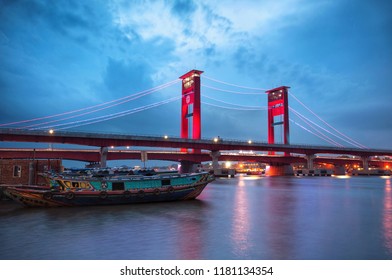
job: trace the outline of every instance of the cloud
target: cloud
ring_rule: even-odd
[[[175,48],[174,54],[178,59],[178,64],[183,63],[191,65],[196,61],[201,62],[204,58],[206,53],[212,54],[215,48],[219,48],[223,45],[228,46],[228,39],[224,36],[230,28],[230,22],[226,19],[217,15],[210,9],[202,4],[189,2],[185,5],[183,1],[176,2],[172,5],[167,5],[166,1],[140,1],[129,6],[113,3],[113,11],[115,22],[128,38],[135,39],[135,34],[143,40],[147,41],[159,38],[172,41]]]
[[[172,7],[171,9],[172,13],[183,19],[183,21],[186,21],[189,16],[192,15],[197,7],[194,1],[184,0],[180,0],[176,1],[169,1],[165,2],[168,4],[172,3]]]
[[[3,13],[7,19],[12,23],[24,23],[28,22],[33,27],[49,27],[54,33],[68,37],[74,40],[86,40],[87,35],[92,36],[98,36],[102,27],[103,18],[96,20],[99,16],[100,9],[91,9],[91,7],[78,1],[51,1],[45,2],[35,0],[6,1],[3,7]]]
[[[130,93],[130,89],[136,91],[152,87],[152,82],[150,73],[151,69],[148,68],[148,64],[144,63],[144,61],[120,61],[113,59],[109,58],[107,66],[103,79],[104,84],[113,97],[119,97],[128,95]]]
[[[252,69],[244,72],[254,79],[256,75],[264,77],[266,87],[277,82],[268,78],[284,75],[285,70],[279,69],[278,64],[293,64],[283,60],[276,52],[286,46],[284,42],[285,30],[294,28],[304,23],[309,17],[313,17],[317,9],[328,7],[328,1],[311,1],[297,0],[275,1],[226,1],[222,2],[204,1],[134,1],[130,4],[125,1],[111,1],[111,9],[115,23],[125,36],[131,40],[140,39],[141,41],[164,40],[172,44],[172,60],[160,70],[158,76],[173,75],[195,68],[224,72],[223,76],[229,71],[239,73],[244,73],[243,69]],[[241,78],[248,79],[242,74]]]

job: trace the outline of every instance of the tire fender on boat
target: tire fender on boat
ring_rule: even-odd
[[[174,189],[171,185],[169,188],[168,186],[167,192],[170,194],[174,193]]]
[[[108,197],[108,193],[105,191],[101,191],[99,195],[100,198],[103,199],[107,199]]]
[[[49,190],[47,193],[46,191],[43,195],[43,198],[47,200],[52,199],[52,194]]]
[[[143,198],[145,196],[145,192],[143,190],[139,190],[141,191],[138,191],[138,197]]]
[[[131,192],[127,190],[123,192],[123,196],[126,198],[129,198],[131,196]]]
[[[75,198],[75,193],[71,191],[70,191],[66,193],[65,196],[68,200],[71,200]]]
[[[160,190],[158,189],[154,189],[154,195],[158,195],[156,196],[160,195]]]

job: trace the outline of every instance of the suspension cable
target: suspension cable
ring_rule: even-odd
[[[294,95],[291,92],[290,94],[291,96],[304,107],[321,121],[329,127],[331,128],[339,134],[357,145],[353,145],[363,149],[367,149],[368,147],[365,146],[354,140],[348,136],[344,134],[335,128],[325,121],[314,112],[307,106],[302,102]]]
[[[151,104],[135,108],[119,112],[83,120],[69,122],[55,125],[51,126],[47,126],[36,128],[30,129],[33,130],[40,129],[44,129],[56,127],[67,126],[62,128],[57,128],[57,130],[62,130],[80,126],[82,126],[109,120],[125,116],[139,112],[143,111],[160,106],[177,100],[181,98],[182,97],[174,97],[169,99],[158,102]]]
[[[203,98],[205,98],[220,102],[226,104],[234,106],[238,106],[251,109],[251,108],[257,110],[265,110],[268,108],[265,106],[261,106],[263,107],[257,106],[249,106],[236,104],[228,102],[218,99],[210,97],[206,95],[203,95]]]
[[[210,103],[206,102],[202,101],[204,102],[201,102],[201,103],[206,105],[220,108],[233,110],[246,111],[259,111],[264,109],[258,108],[243,108],[223,106]]]
[[[202,85],[202,87],[212,89],[218,91],[231,93],[247,95],[257,95],[266,94],[263,92],[242,92],[229,90],[223,89],[218,88],[207,85]]]
[[[331,144],[336,145],[335,143],[330,141],[327,139],[326,139],[319,135],[311,131],[300,124],[296,122],[290,118],[289,120],[294,123],[294,124],[298,126],[304,130],[310,133],[323,140],[330,143]]]
[[[170,82],[157,86],[156,87],[133,94],[117,99],[99,104],[79,109],[66,112],[47,116],[31,119],[8,123],[0,124],[0,127],[31,122],[47,119],[53,118],[70,114],[76,113],[87,110],[107,105],[113,103],[117,102],[131,98],[134,98],[139,95],[146,95],[146,94],[154,92],[158,90],[175,84],[179,82],[181,80],[177,79]],[[124,103],[123,101],[116,105],[118,105]]]
[[[219,80],[209,77],[205,75],[203,75],[203,78],[205,78],[212,81],[223,84],[239,88],[249,89],[254,90],[266,91],[267,89],[251,87],[243,86],[230,83],[229,83]]]
[[[291,110],[295,113],[300,115],[305,118],[310,122],[318,127],[323,130],[329,133],[337,138],[338,138],[343,141],[353,146],[355,146],[359,148],[363,148],[362,147],[358,145],[354,142],[351,142],[343,138],[338,135],[337,135],[330,131],[325,128],[322,127],[304,116],[297,111],[290,107],[290,111]]]
[[[325,140],[331,143],[332,143],[337,146],[343,147],[343,145],[342,145],[328,136],[323,133],[312,124],[310,120],[309,120],[304,116],[293,109],[290,108],[295,115],[296,115],[311,128],[317,132],[318,134],[323,136]]]
[[[143,93],[135,94],[131,96],[131,97],[117,103],[116,103],[100,108],[86,112],[66,117],[59,119],[54,120],[41,123],[33,124],[28,126],[22,127],[22,129],[26,129],[43,125],[57,122],[74,118],[94,113],[103,110],[126,103],[131,101],[142,97],[148,95],[152,93],[168,87],[172,85],[173,84],[167,84],[167,85],[159,87],[160,88],[157,87],[148,91],[146,91]],[[112,103],[113,101],[109,102]]]

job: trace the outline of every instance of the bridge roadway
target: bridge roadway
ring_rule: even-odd
[[[58,159],[73,160],[87,162],[99,162],[101,158],[100,149],[38,149],[30,148],[26,149],[14,148],[0,148],[0,159]],[[270,155],[254,153],[250,154],[227,152],[222,152],[218,160],[225,161],[239,161],[256,162],[269,164],[278,163],[301,163],[305,164],[307,161],[306,157],[298,155],[296,156]],[[162,160],[178,162],[184,161],[197,162],[206,162],[211,161],[211,156],[209,152],[193,153],[189,153],[171,150],[170,151],[144,150],[142,152],[147,152],[149,160]],[[142,150],[125,150],[112,149],[108,151],[107,160],[141,160],[141,156]],[[319,156],[313,159],[314,163],[325,163],[343,166],[345,164],[356,164],[360,165],[362,162],[360,158],[356,157],[355,158],[330,156]],[[392,166],[392,160],[383,160],[374,158],[369,160],[369,164],[374,167],[379,167],[383,168],[386,165]]]
[[[362,158],[368,158],[372,156],[388,156],[392,157],[392,150],[376,149],[366,149],[322,146],[271,144],[260,142],[256,142],[225,140],[220,139],[217,143],[210,139],[202,139],[198,140],[192,139],[185,139],[174,137],[165,138],[165,137],[142,136],[122,134],[110,134],[79,132],[57,131],[51,134],[49,131],[0,128],[0,141],[13,142],[30,142],[53,143],[71,144],[100,147],[108,147],[112,146],[117,147],[135,146],[146,147],[177,148],[183,148],[213,151],[239,151],[237,150],[250,151],[285,152],[293,154],[310,155],[322,154],[347,155],[358,156]]]

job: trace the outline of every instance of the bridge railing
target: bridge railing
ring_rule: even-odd
[[[211,145],[215,137],[205,137],[199,140],[181,138],[177,136],[163,135],[146,135],[148,134],[139,135],[122,133],[108,132],[97,132],[75,131],[53,131],[51,134],[49,130],[26,130],[11,128],[0,128],[0,135],[23,135],[45,136],[54,135],[52,136],[98,138],[108,139],[113,138],[121,140],[125,140],[129,139],[136,140],[172,141],[179,143],[195,143]],[[374,155],[392,155],[392,150],[372,149],[366,149],[343,147],[339,147],[321,146],[305,144],[269,144],[265,141],[257,141],[247,142],[250,140],[227,139],[219,138],[217,145],[235,146],[252,147],[258,147],[258,149],[266,147],[278,150],[283,149],[297,149],[308,150],[309,152],[316,151],[333,151],[333,153],[348,154],[370,154],[374,153]]]

